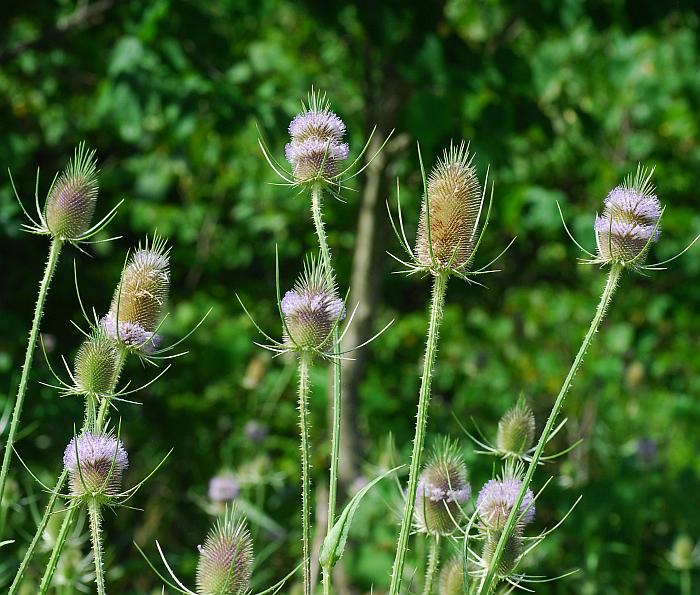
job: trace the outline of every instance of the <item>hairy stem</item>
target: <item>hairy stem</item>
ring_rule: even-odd
[[[439,535],[429,537],[431,541],[424,587],[423,595],[431,595],[437,570],[439,564],[440,546]]]
[[[106,595],[104,575],[103,554],[101,535],[101,518],[100,505],[95,499],[91,499],[88,503],[88,509],[92,548],[94,559],[95,572],[96,574],[95,579],[98,595]]]
[[[45,302],[48,293],[51,280],[56,269],[63,243],[60,238],[53,238],[50,247],[48,258],[43,277],[40,284],[34,315],[20,380],[3,457],[2,467],[0,471],[0,503],[2,503],[13,451],[16,434],[19,424],[35,349]]]
[[[39,595],[45,595],[50,587],[64,546],[67,540],[68,534],[73,525],[74,520],[78,509],[77,505],[71,505],[65,512],[64,518],[60,528],[58,536],[40,583]],[[37,532],[38,536],[42,534]]]
[[[301,441],[302,485],[302,532],[303,556],[304,595],[311,595],[311,567],[310,544],[310,457],[308,415],[308,401],[310,393],[309,372],[311,361],[309,354],[301,353],[299,360],[299,421]]]
[[[489,566],[481,582],[478,592],[482,595],[490,594],[499,580],[495,575],[508,539],[516,527],[520,509],[526,492],[531,482],[547,443],[555,425],[557,417],[562,407],[573,380],[596,333],[605,315],[614,294],[623,269],[622,265],[613,264],[611,268],[593,320],[561,388],[539,440],[530,463],[523,479],[521,487],[500,537]]]
[[[424,445],[431,391],[432,376],[438,347],[439,329],[443,314],[445,296],[449,272],[443,271],[433,277],[433,290],[430,311],[430,318],[423,367],[423,371],[418,403],[417,421],[410,467],[408,487],[403,516],[391,578],[390,595],[398,595],[400,590],[405,560],[412,522],[418,481]]]

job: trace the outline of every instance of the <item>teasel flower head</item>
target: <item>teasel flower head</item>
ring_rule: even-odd
[[[414,524],[417,531],[437,535],[447,535],[453,532],[462,518],[462,506],[470,497],[471,489],[468,479],[467,469],[456,442],[445,438],[433,451],[419,478],[414,511]]]
[[[296,116],[289,125],[290,142],[286,145],[285,152],[286,158],[292,167],[292,176],[297,183],[331,182],[340,172],[340,164],[348,157],[349,147],[343,140],[346,128],[342,120],[330,110],[330,104],[325,96],[311,91],[308,104],[303,106],[303,111]]]
[[[513,574],[518,564],[523,553],[523,542],[520,529],[516,528],[508,537],[496,570],[496,575],[500,578],[506,578]],[[496,531],[487,533],[483,546],[482,559],[486,565],[490,565],[492,561],[501,535],[500,531]]]
[[[71,440],[65,450],[63,461],[69,475],[69,483],[72,496],[97,498],[106,501],[120,494],[122,475],[128,466],[128,457],[122,442],[109,433],[100,433],[84,432]]]
[[[629,175],[621,186],[614,188],[605,199],[603,215],[596,215],[595,228],[599,261],[632,266],[643,262],[652,242],[658,241],[661,232],[659,224],[662,213],[662,207],[656,195],[654,186],[651,182],[652,171],[639,166],[635,175]]]
[[[114,390],[114,386],[119,370],[119,351],[113,340],[107,333],[102,326],[97,326],[81,345],[76,356],[73,376],[75,380],[75,392],[92,396],[103,396],[108,395]]]
[[[439,588],[438,590],[440,595],[462,595],[465,593],[464,576],[464,560],[458,555],[447,560],[442,567],[439,577]]]
[[[199,560],[196,573],[197,595],[235,595],[247,593],[252,572],[253,562],[253,550],[252,541],[244,519],[237,512],[235,508],[230,508],[216,523],[207,536],[203,545],[199,547]]]
[[[522,485],[518,472],[512,467],[507,466],[502,478],[496,478],[489,481],[482,487],[477,499],[477,510],[482,528],[489,532],[498,532],[502,530],[514,505]],[[534,494],[528,489],[519,509],[519,520],[517,526],[521,529],[534,520],[535,516]]]
[[[515,406],[507,411],[499,421],[496,444],[499,451],[507,455],[522,456],[531,448],[534,442],[535,432],[535,420],[533,412],[527,404],[524,398],[520,398]]]
[[[473,154],[470,154],[468,145],[463,142],[457,146],[451,144],[430,174],[427,180],[426,192],[423,198],[416,242],[416,257],[420,264],[427,269],[462,269],[467,267],[472,257],[477,239],[478,223],[483,203],[483,192],[473,164]]]
[[[309,257],[305,263],[304,271],[292,290],[286,292],[280,303],[280,307],[283,319],[283,332],[285,345],[290,350],[323,353],[330,348],[331,338],[334,327],[345,318],[345,309],[344,302],[338,295],[334,280],[330,278],[318,260]]]
[[[233,473],[227,471],[219,474],[210,479],[208,489],[208,495],[210,500],[215,503],[230,502],[234,500],[239,495],[241,487],[239,481]]]
[[[147,353],[153,352],[158,346],[160,339],[155,333],[162,316],[170,285],[169,252],[165,240],[155,235],[151,242],[147,239],[144,247],[141,246],[132,254],[123,270],[120,282],[115,292],[109,312],[102,320],[102,326],[111,337],[127,347]]]

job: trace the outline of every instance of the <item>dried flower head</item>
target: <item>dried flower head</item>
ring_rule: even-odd
[[[496,571],[497,576],[501,578],[505,578],[511,575],[515,569],[523,552],[523,544],[519,529],[516,529],[507,539],[500,559]],[[486,537],[483,548],[482,557],[483,561],[488,565],[490,565],[494,556],[501,534],[499,530],[495,532],[489,532]]]
[[[281,301],[280,305],[284,321],[283,333],[286,346],[291,350],[324,351],[328,349],[333,329],[337,323],[345,317],[345,309],[343,300],[339,298],[334,284],[317,260],[310,258],[305,261],[304,272],[291,291],[287,291]]]
[[[465,592],[464,577],[464,561],[461,556],[453,556],[442,567],[439,577],[439,595],[463,595]]]
[[[499,421],[497,436],[497,444],[498,450],[504,453],[511,453],[517,455],[522,455],[531,448],[534,442],[535,432],[535,419],[532,411],[523,398],[521,398],[514,407],[508,410]]]
[[[113,390],[119,367],[119,352],[112,339],[101,326],[97,326],[79,348],[75,361],[74,374],[76,389],[83,394],[99,396],[108,394]]]
[[[596,215],[595,228],[599,259],[603,261],[633,265],[642,261],[646,255],[651,242],[657,242],[660,235],[659,222],[662,210],[661,205],[656,195],[654,186],[651,182],[652,172],[639,165],[634,176],[630,174],[621,186],[614,188],[607,196],[604,203],[605,207],[602,216]]]
[[[487,482],[481,490],[477,499],[477,510],[483,527],[492,531],[499,531],[503,528],[514,505],[523,482],[513,474],[506,472],[501,479],[493,479]],[[519,509],[520,519],[517,525],[522,528],[534,520],[535,515],[534,494],[528,489]]]
[[[349,149],[348,145],[342,141],[346,128],[341,119],[330,110],[330,105],[325,96],[312,92],[309,97],[308,107],[304,106],[303,111],[294,118],[289,126],[291,141],[286,145],[285,152],[286,158],[292,166],[293,177],[298,182],[321,180],[327,181],[339,174],[339,164],[348,157]]]
[[[159,337],[154,334],[158,326],[168,294],[170,281],[169,262],[169,249],[162,238],[155,235],[151,243],[147,240],[144,248],[140,246],[131,256],[122,273],[121,281],[115,292],[109,312],[102,321],[102,325],[109,335],[129,347],[140,348],[147,353],[154,350],[158,345]]]
[[[203,546],[199,546],[199,559],[196,578],[198,595],[237,595],[247,592],[252,572],[253,560],[253,552],[252,541],[246,525],[246,521],[237,514],[236,509],[232,508],[225,513],[223,517],[218,520],[207,536]]]
[[[423,199],[418,229],[416,247],[416,256],[421,265],[428,268],[445,268],[456,269],[467,266],[475,247],[478,222],[483,202],[483,196],[481,186],[472,163],[474,157],[469,152],[468,146],[463,142],[458,146],[451,145],[444,153],[443,157],[432,170],[427,181],[427,195]]]
[[[224,472],[210,479],[208,490],[209,499],[215,502],[231,502],[239,495],[241,486],[235,475],[229,472]]]
[[[123,471],[128,467],[128,457],[122,442],[110,434],[85,432],[71,440],[65,450],[63,461],[69,475],[71,494],[75,496],[111,497],[119,495]]]
[[[90,227],[94,213],[98,194],[97,171],[96,159],[94,150],[88,150],[85,143],[81,143],[76,149],[73,157],[66,168],[52,186],[46,201],[44,217],[48,229],[51,235],[68,241],[77,239],[87,232]]]
[[[467,475],[467,469],[457,444],[446,438],[435,449],[419,478],[414,511],[414,524],[417,531],[445,536],[454,530],[462,515],[462,506],[469,498],[471,490]]]

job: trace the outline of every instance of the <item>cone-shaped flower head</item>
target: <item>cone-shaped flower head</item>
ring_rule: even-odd
[[[44,217],[49,231],[53,236],[66,240],[75,240],[79,238],[90,228],[95,209],[98,194],[97,169],[95,151],[87,149],[83,142],[76,149],[73,157],[66,168],[57,178],[50,191],[46,201]]]
[[[235,475],[229,472],[224,472],[210,479],[208,490],[209,499],[215,502],[231,502],[239,495],[241,486]]]
[[[200,555],[197,570],[197,595],[236,595],[246,593],[248,589],[253,565],[253,550],[251,538],[244,519],[237,514],[235,509],[229,509],[217,522],[207,536],[203,546],[199,546]]]
[[[465,591],[464,586],[464,562],[461,556],[454,556],[445,563],[442,568],[439,577],[439,595],[463,595]]]
[[[535,419],[532,411],[527,404],[525,400],[521,398],[515,406],[507,411],[500,420],[498,425],[497,444],[499,451],[519,455],[523,454],[532,447],[534,441],[535,427]]]
[[[300,182],[319,180],[329,180],[338,174],[340,162],[347,158],[349,151],[348,145],[342,141],[346,130],[345,125],[339,117],[330,110],[330,105],[324,95],[312,92],[309,97],[308,107],[304,106],[304,110],[293,119],[289,126],[291,140],[286,146],[285,153],[287,159],[292,166],[292,172],[295,179]]]
[[[119,367],[119,352],[114,342],[101,326],[97,326],[83,343],[76,354],[74,373],[76,388],[81,393],[91,395],[107,395],[113,390]]]
[[[104,433],[97,434],[89,432],[85,432],[71,440],[65,450],[63,463],[69,474],[69,479],[72,495],[77,496],[88,495],[110,497],[119,495],[123,471],[128,467],[128,457],[122,442],[112,435]]]
[[[522,537],[518,528],[508,537],[496,571],[498,577],[505,578],[512,574],[516,567],[523,550]],[[501,533],[497,531],[488,533],[485,540],[482,555],[483,560],[486,564],[490,565],[493,559]]]
[[[436,447],[419,478],[414,513],[414,524],[417,531],[439,535],[451,534],[462,518],[462,506],[468,499],[471,493],[466,466],[455,442],[446,439]]]
[[[659,221],[661,216],[662,209],[651,180],[652,172],[643,167],[639,166],[635,174],[627,177],[622,185],[615,188],[609,193],[604,202],[604,210],[602,216],[596,215],[595,226],[596,238],[599,258],[604,261],[618,263],[640,263],[644,258],[651,242],[657,242],[660,235]]]
[[[477,499],[477,509],[481,523],[486,530],[500,531],[504,526],[517,498],[522,482],[515,474],[507,471],[502,478],[489,480],[482,488]],[[534,494],[528,489],[519,509],[519,514],[522,515],[518,524],[521,528],[533,521],[535,516]]]
[[[483,201],[482,189],[472,164],[473,158],[466,144],[462,143],[445,150],[443,157],[432,170],[427,181],[427,195],[423,199],[417,235],[416,254],[421,266],[433,268],[456,268],[464,266],[471,258],[476,242],[478,221]]]
[[[280,305],[284,321],[283,333],[286,345],[292,350],[323,351],[330,347],[331,337],[334,326],[345,317],[344,301],[338,297],[333,279],[328,277],[324,269],[317,260],[310,258],[305,261],[304,272],[292,290],[286,292]]]
[[[109,312],[102,321],[102,325],[109,335],[129,347],[139,347],[146,352],[152,352],[157,346],[160,337],[154,335],[159,323],[168,294],[170,281],[169,260],[169,251],[163,239],[155,236],[150,244],[146,241],[145,248],[140,246],[129,259],[122,273],[121,281],[115,292]]]

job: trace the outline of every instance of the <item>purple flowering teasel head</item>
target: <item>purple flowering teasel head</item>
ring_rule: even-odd
[[[235,475],[229,472],[223,472],[210,479],[208,487],[208,496],[211,501],[216,503],[231,502],[239,495],[241,487],[239,482]]]
[[[654,186],[651,182],[652,170],[639,166],[635,174],[628,175],[622,185],[616,187],[605,197],[603,215],[596,215],[595,225],[598,259],[603,262],[617,263],[628,266],[634,266],[642,262],[652,242],[657,242],[661,232],[659,224],[662,213],[662,207],[656,195]]]
[[[471,492],[467,469],[456,442],[445,438],[433,451],[419,478],[414,511],[414,525],[417,531],[437,535],[447,535],[453,532],[462,517],[462,505],[469,499]]]
[[[477,499],[477,510],[482,526],[488,531],[501,531],[503,528],[514,505],[523,482],[513,473],[506,471],[502,478],[491,479],[482,488]],[[534,496],[532,491],[528,489],[519,509],[520,519],[517,526],[521,529],[535,519],[535,513]]]
[[[320,95],[312,90],[307,106],[303,106],[303,111],[294,118],[289,126],[290,140],[285,149],[285,155],[292,168],[292,174],[295,181],[301,183],[319,181],[329,182],[340,173],[339,164],[349,156],[349,145],[343,141],[346,129],[341,119],[330,110],[330,104],[324,95]]]
[[[65,450],[63,459],[64,465],[69,474],[69,483],[72,495],[78,497],[85,496],[109,498],[116,496],[120,493],[122,474],[128,467],[128,456],[122,442],[112,435],[107,433],[100,433],[84,432],[70,441]]]

